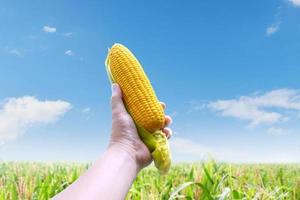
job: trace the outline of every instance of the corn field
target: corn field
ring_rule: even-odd
[[[271,199],[278,200],[283,199],[300,200],[300,164],[247,164],[239,165],[235,164],[217,163],[213,161],[208,161],[203,163],[185,164],[179,164],[173,165],[167,176],[160,176],[154,167],[149,167],[140,172],[128,194],[127,199],[140,200],[157,200],[161,199],[165,200],[186,199],[216,200],[235,199],[254,199],[258,200]],[[0,165],[0,200],[30,200],[36,199],[41,200],[48,199],[61,191],[78,178],[89,166],[89,164],[63,163],[55,163],[51,164],[39,163],[11,162],[2,162]]]

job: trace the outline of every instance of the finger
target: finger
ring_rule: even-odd
[[[163,130],[162,130],[165,135],[166,135],[167,139],[170,139],[172,135],[172,130],[169,128],[163,128]]]
[[[164,110],[166,108],[166,104],[164,102],[160,102],[160,103]]]
[[[113,85],[112,83],[112,91],[111,102],[112,110],[113,114],[119,114],[125,112],[126,112],[126,111],[122,98],[122,92],[119,86],[119,85],[114,83]]]
[[[167,115],[165,115],[165,126],[170,126],[168,125],[172,124],[172,120],[171,116]]]

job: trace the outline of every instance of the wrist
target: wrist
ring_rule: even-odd
[[[118,158],[126,160],[127,162],[131,164],[131,168],[135,171],[136,175],[142,168],[142,166],[143,165],[139,164],[137,157],[137,151],[132,147],[127,147],[129,146],[118,142],[110,142],[110,143],[107,150],[115,152],[116,156],[118,156]]]

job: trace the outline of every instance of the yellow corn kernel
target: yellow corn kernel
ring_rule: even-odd
[[[150,82],[141,65],[131,51],[121,44],[115,44],[109,51],[106,61],[106,69],[111,82],[119,84],[122,90],[124,102],[127,110],[135,122],[140,137],[146,145],[151,153],[156,166],[160,171],[163,174],[167,173],[170,167],[171,159],[168,142],[166,137],[162,130],[165,124],[164,111],[156,96],[155,92],[152,87]]]
[[[127,106],[128,111],[131,115],[137,124],[138,124],[150,132],[154,132],[155,131],[163,128],[164,124],[164,113],[163,109],[158,100],[149,80],[139,62],[131,52],[124,46],[119,44],[115,44],[110,50],[109,57],[108,56],[109,61],[110,71],[115,82],[119,84],[123,92],[123,97],[125,102]]]

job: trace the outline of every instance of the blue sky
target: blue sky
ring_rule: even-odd
[[[110,87],[104,65],[107,48],[117,42],[128,46],[140,60],[151,80],[160,100],[167,103],[166,113],[173,117],[173,138],[170,140],[174,161],[196,161],[202,159],[209,153],[217,159],[232,162],[300,162],[300,62],[299,58],[300,44],[300,0],[269,0],[239,1],[222,2],[206,1],[183,3],[172,1],[122,1],[90,1],[83,3],[71,1],[60,1],[2,2],[0,12],[0,160],[76,161],[91,161],[96,159],[105,149],[109,139],[111,118],[110,109]]]

